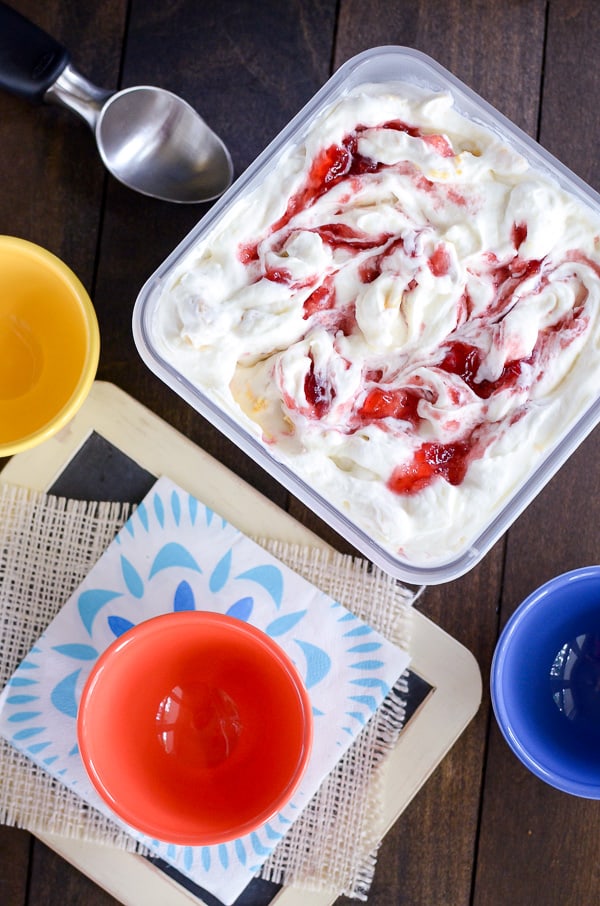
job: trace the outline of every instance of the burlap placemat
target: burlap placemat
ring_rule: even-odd
[[[0,483],[0,688],[4,685],[28,651],[93,566],[131,513],[127,504],[67,500]],[[366,899],[375,868],[377,848],[383,832],[380,816],[381,794],[377,768],[396,742],[403,723],[406,683],[403,677],[262,868],[261,875],[278,883],[297,884],[312,889],[328,889],[359,899]],[[107,844],[135,852],[144,851],[129,835],[27,759],[4,740],[0,739],[0,819],[3,823]],[[258,539],[273,554],[400,646],[408,650],[413,593],[362,560],[320,550]]]

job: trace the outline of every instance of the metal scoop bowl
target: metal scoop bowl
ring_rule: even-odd
[[[186,101],[164,89],[148,86],[141,86],[114,92],[94,86],[71,65],[69,52],[53,38],[8,6],[0,2],[0,88],[36,103],[52,103],[62,105],[81,116],[94,132],[99,153],[108,171],[127,187],[148,196],[177,203],[195,203],[215,199],[225,191],[232,181],[233,169],[230,155],[222,141]]]

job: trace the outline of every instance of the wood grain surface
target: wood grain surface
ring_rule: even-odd
[[[600,188],[599,65],[600,5],[594,0],[374,0],[263,0],[129,0],[13,0],[13,5],[70,47],[74,64],[94,82],[109,87],[156,83],[185,97],[227,142],[238,175],[333,72],[351,55],[378,44],[398,44],[417,48],[436,58],[595,187]],[[521,600],[541,582],[568,569],[598,561],[600,510],[600,435],[596,430],[475,570],[457,581],[427,590],[418,606],[475,654],[485,681],[484,701],[475,719],[383,842],[369,902],[373,906],[569,906],[600,903],[600,806],[555,792],[528,773],[510,753],[494,723],[487,686],[491,659],[499,631]],[[207,209],[207,205],[177,206],[144,198],[122,187],[103,171],[90,130],[65,110],[30,106],[20,100],[0,94],[0,232],[33,240],[55,252],[75,270],[92,295],[100,322],[102,349],[98,377],[115,383],[211,453],[277,503],[343,549],[348,546],[154,377],[139,359],[131,336],[131,310],[143,282]],[[0,906],[107,906],[116,902],[24,831],[0,827]]]

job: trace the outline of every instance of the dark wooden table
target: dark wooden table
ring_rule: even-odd
[[[97,84],[111,87],[150,83],[168,88],[188,99],[228,143],[238,175],[340,64],[358,51],[381,44],[410,45],[434,56],[595,187],[600,189],[600,78],[597,51],[600,28],[600,5],[594,0],[376,0],[109,0],[13,0],[13,5],[70,47],[75,64]],[[476,654],[484,679],[484,703],[475,719],[384,841],[369,902],[375,906],[463,906],[538,906],[600,903],[600,804],[561,795],[536,779],[510,754],[493,720],[487,688],[490,662],[499,630],[521,600],[535,587],[557,573],[598,561],[600,510],[600,433],[596,430],[475,571],[458,581],[426,590],[420,609]],[[141,284],[206,210],[207,205],[179,206],[151,200],[128,191],[105,174],[86,126],[64,111],[47,107],[35,109],[12,97],[0,95],[0,232],[28,238],[55,252],[75,270],[93,296],[103,339],[98,378],[113,382],[163,417],[273,500],[339,546],[344,544],[152,375],[138,358],[131,335],[131,311]],[[24,831],[0,827],[0,905],[7,906],[107,906],[115,901]]]

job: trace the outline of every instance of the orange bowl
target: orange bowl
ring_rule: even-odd
[[[94,307],[84,287],[74,273],[52,253],[29,241],[9,236],[0,236],[0,457],[9,456],[34,446],[52,436],[70,420],[86,398],[95,377],[99,356],[99,330]]]
[[[196,846],[226,842],[258,828],[282,808],[297,789],[309,759],[312,740],[312,714],[309,696],[290,658],[264,632],[238,619],[213,612],[189,611],[165,614],[145,621],[123,634],[101,655],[86,682],[79,705],[77,726],[79,749],[91,781],[104,802],[128,825],[160,841]]]

